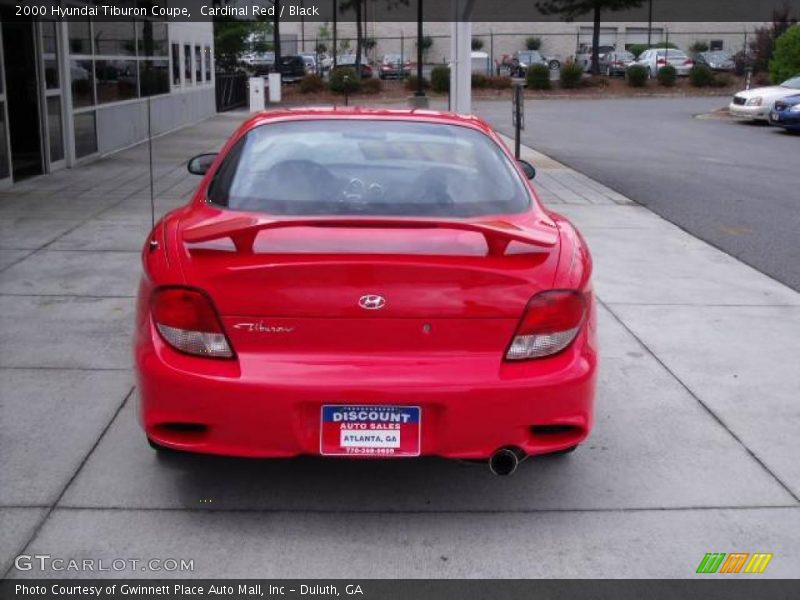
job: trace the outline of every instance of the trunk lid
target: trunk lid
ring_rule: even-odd
[[[537,247],[511,239],[501,254],[492,252],[493,238],[471,229],[342,226],[324,227],[299,225],[258,231],[247,244],[220,236],[184,232],[183,266],[188,281],[208,292],[225,322],[225,327],[237,352],[276,351],[362,352],[441,351],[504,351],[530,298],[539,291],[551,288],[558,258],[558,247],[551,237]]]

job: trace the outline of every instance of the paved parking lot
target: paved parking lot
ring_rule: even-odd
[[[525,154],[539,167],[538,183],[545,202],[577,221],[595,254],[602,358],[595,433],[572,456],[528,460],[513,478],[494,478],[486,467],[439,460],[363,462],[311,458],[265,461],[179,455],[159,460],[147,446],[136,422],[130,351],[134,293],[140,269],[138,251],[150,226],[146,147],[140,146],[83,167],[23,183],[0,194],[0,342],[5,351],[0,356],[0,565],[7,577],[64,576],[65,572],[14,570],[13,557],[21,553],[77,558],[193,558],[197,577],[690,577],[705,552],[773,552],[766,576],[796,577],[800,570],[800,451],[797,356],[800,345],[800,295],[691,236],[618,193],[530,149]],[[217,148],[244,115],[230,113],[155,140],[158,213],[185,202],[197,180],[186,173],[183,162],[194,153]],[[154,573],[128,571],[110,575],[149,576]]]
[[[800,136],[760,123],[737,121],[713,112],[727,105],[728,97],[682,97],[586,100],[527,101],[525,142],[626,195],[698,237],[800,291],[800,245],[796,242],[800,223],[798,174],[800,170]],[[481,102],[476,109],[496,126],[512,132],[509,102]]]

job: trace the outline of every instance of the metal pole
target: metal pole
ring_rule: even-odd
[[[653,6],[653,0],[648,0],[648,26],[647,43],[649,48],[651,45],[652,24]]]
[[[423,81],[423,0],[417,0],[417,73],[417,90],[414,96],[421,97],[425,96]]]
[[[336,67],[337,59],[337,13],[338,5],[337,0],[333,0],[333,38],[332,61],[332,68]]]

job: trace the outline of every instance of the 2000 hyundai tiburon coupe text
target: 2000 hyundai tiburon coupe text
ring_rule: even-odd
[[[488,460],[494,472],[508,475],[525,456],[572,451],[591,429],[596,371],[595,302],[590,281],[592,262],[584,241],[569,221],[544,209],[528,181],[535,173],[531,165],[517,162],[489,126],[477,118],[424,111],[307,109],[262,113],[243,124],[218,154],[192,158],[188,170],[204,176],[191,203],[165,216],[150,235],[143,250],[144,274],[139,291],[135,349],[140,395],[140,418],[149,441],[158,449],[256,457],[286,457],[304,454],[366,458],[433,456]]]

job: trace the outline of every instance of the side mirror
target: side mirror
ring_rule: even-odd
[[[522,168],[522,169],[526,176],[529,180],[533,180],[536,175],[536,169],[532,164],[527,161],[523,160],[519,160],[518,162]]]
[[[217,153],[213,153],[209,154],[201,154],[194,157],[187,163],[187,169],[191,174],[198,175],[205,175],[217,157]]]

